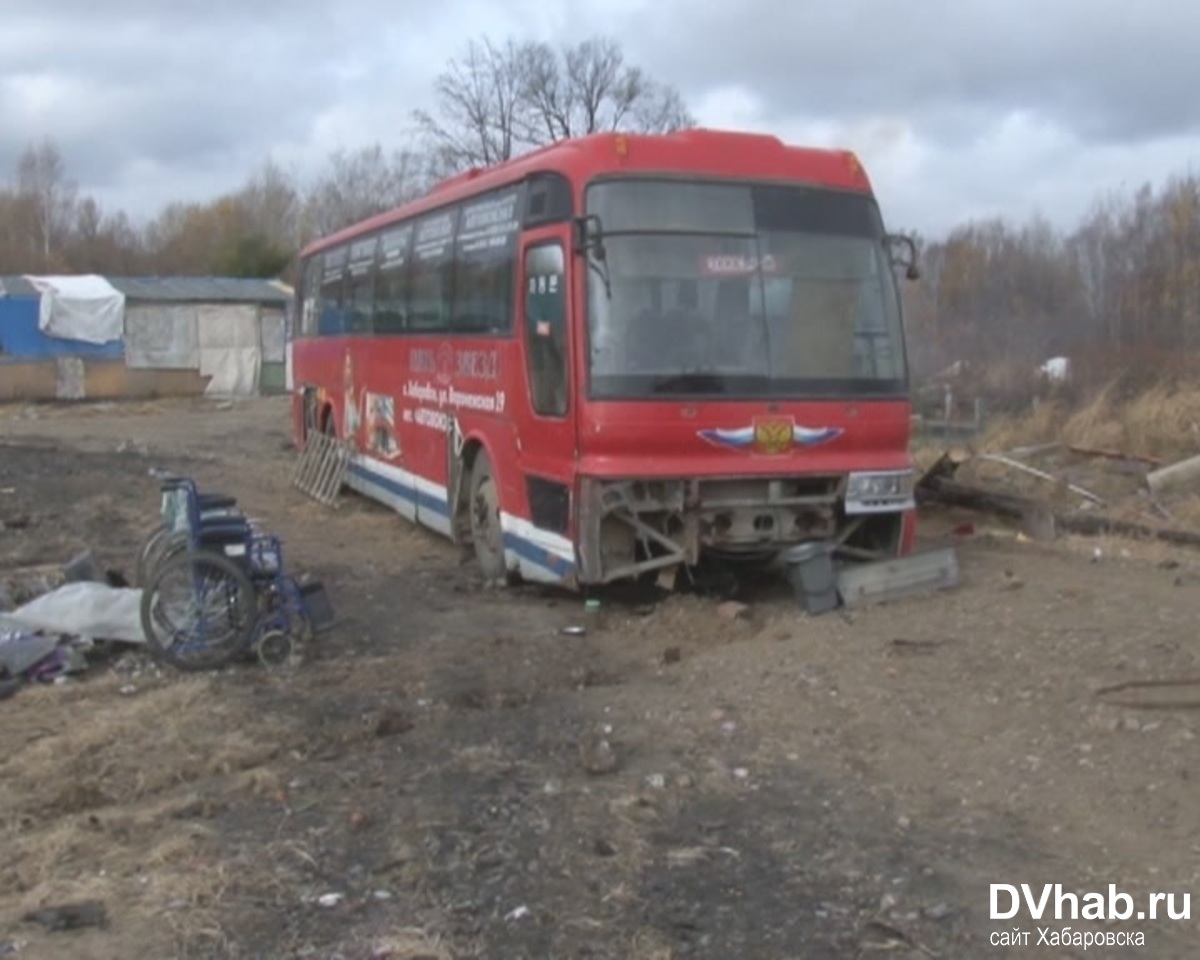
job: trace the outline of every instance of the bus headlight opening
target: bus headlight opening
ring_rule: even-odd
[[[913,508],[915,504],[913,495],[914,483],[914,472],[910,469],[901,471],[857,472],[849,474],[845,496],[845,510],[848,515],[853,515],[899,511]]]

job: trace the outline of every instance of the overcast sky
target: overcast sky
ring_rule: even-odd
[[[1200,169],[1200,4],[1174,0],[790,0],[438,0],[286,0],[4,0],[0,25],[0,164],[6,172],[25,143],[48,135],[58,142],[80,187],[138,216],[154,213],[167,199],[205,199],[236,186],[269,155],[302,173],[311,172],[336,147],[403,146],[413,108],[429,106],[433,78],[473,35],[575,41],[603,33],[621,41],[629,60],[679,89],[702,124],[770,131],[792,141],[853,147],[868,166],[890,226],[937,234],[968,218],[998,213],[1022,219],[1036,212],[1069,227],[1099,196]]]

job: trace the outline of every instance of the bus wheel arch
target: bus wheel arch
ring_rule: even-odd
[[[318,415],[318,422],[320,432],[328,436],[337,437],[337,428],[332,405],[327,403],[320,408]]]

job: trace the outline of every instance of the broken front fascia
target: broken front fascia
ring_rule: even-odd
[[[681,565],[695,566],[703,553],[726,558],[767,559],[797,544],[817,540],[831,543],[840,554],[871,561],[895,555],[899,548],[904,512],[913,508],[913,474],[908,470],[769,477],[603,480],[586,477],[581,480],[579,507],[580,582],[589,583],[611,582]]]

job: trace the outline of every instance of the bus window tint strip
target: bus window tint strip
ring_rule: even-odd
[[[873,200],[866,195],[814,187],[740,184],[623,179],[596,182],[587,189],[587,213],[599,216],[606,235],[628,232],[650,232],[659,234],[683,232],[752,236],[761,231],[785,231],[881,238],[884,230]]]

